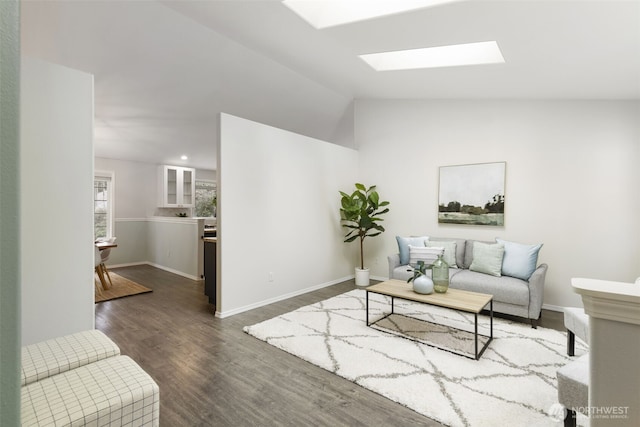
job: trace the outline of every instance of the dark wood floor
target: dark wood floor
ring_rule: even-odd
[[[203,284],[150,266],[137,266],[112,270],[121,275],[153,289],[151,293],[96,304],[96,328],[104,332],[120,346],[122,353],[131,357],[154,378],[160,387],[161,405],[161,426],[422,426],[440,426],[440,424],[385,398],[245,334],[241,328],[348,291],[355,288],[353,280],[223,319],[215,318],[213,310],[203,293]],[[562,329],[562,314],[544,310],[540,326]]]

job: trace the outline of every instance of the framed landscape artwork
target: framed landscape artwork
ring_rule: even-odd
[[[439,198],[438,223],[496,226],[504,226],[505,183],[506,162],[489,163],[449,166],[440,167],[439,176]]]

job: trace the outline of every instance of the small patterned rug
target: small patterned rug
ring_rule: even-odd
[[[432,419],[449,426],[545,426],[562,425],[557,407],[556,370],[573,359],[566,355],[566,333],[544,328],[533,329],[529,324],[494,318],[494,339],[478,361],[398,336],[397,331],[416,333],[420,339],[465,352],[470,340],[469,333],[451,333],[450,327],[473,332],[473,316],[447,309],[395,299],[395,310],[400,316],[390,316],[383,320],[385,329],[397,329],[388,332],[365,325],[365,291],[358,289],[245,328],[246,333],[386,397]],[[370,293],[370,320],[379,319],[390,312],[390,298]],[[479,333],[489,334],[489,316],[479,315]],[[586,352],[586,346],[576,341],[576,356]]]
[[[95,296],[95,303],[103,302],[129,296],[152,292],[152,289],[146,287],[123,277],[113,272],[109,272],[111,279],[113,285],[108,289],[102,290],[101,295],[96,289]],[[96,286],[102,288],[100,282],[96,276],[95,280]]]

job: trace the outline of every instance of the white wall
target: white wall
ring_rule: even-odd
[[[357,176],[357,151],[225,114],[222,114],[218,160],[219,183],[218,239],[219,269],[218,285],[222,288],[217,308],[221,317],[341,281],[353,275],[355,246],[342,243],[343,232],[339,223],[339,190],[352,188]],[[269,281],[269,273],[273,273],[273,282]]]
[[[392,202],[385,223],[388,231],[381,240],[371,240],[367,257],[373,274],[387,277],[386,255],[397,251],[395,235],[427,234],[491,240],[497,237],[525,243],[544,243],[538,260],[549,264],[544,301],[547,306],[581,305],[580,298],[571,290],[571,277],[586,277],[620,281],[631,281],[640,275],[640,192],[637,187],[640,182],[640,103],[636,101],[623,102],[553,101],[358,101],[356,105],[356,136],[359,153],[361,179],[367,184],[377,184],[382,197]],[[437,224],[438,186],[438,166],[488,162],[507,161],[505,227],[443,225]]]
[[[94,262],[93,239],[93,77],[88,74],[30,58],[23,58],[21,73],[21,195],[22,345],[94,328]]]
[[[145,218],[153,215],[157,207],[158,166],[154,164],[124,160],[110,159],[95,157],[95,170],[100,171],[106,171],[113,172],[115,176],[115,208],[114,215],[116,219],[124,219]]]
[[[187,218],[154,217],[147,220],[148,232],[147,242],[149,263],[157,267],[185,276],[194,280],[199,280],[201,272],[201,255],[198,250],[198,246],[202,244],[199,233],[198,220]]]
[[[117,239],[118,247],[111,251],[108,265],[124,265],[148,262],[149,258],[147,217],[152,216],[157,208],[157,184],[158,165],[148,163],[95,157],[95,170],[112,172],[114,177],[114,235]]]
[[[196,169],[196,173],[195,175],[197,180],[217,181],[217,174],[216,170],[198,169]]]

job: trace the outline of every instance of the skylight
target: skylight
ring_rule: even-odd
[[[401,70],[427,68],[445,67],[484,64],[505,63],[504,59],[496,41],[489,41],[454,45],[377,53],[360,55],[361,58],[377,71]]]
[[[457,0],[284,0],[283,4],[289,8],[313,26],[318,29],[340,25],[399,13],[452,2]]]

